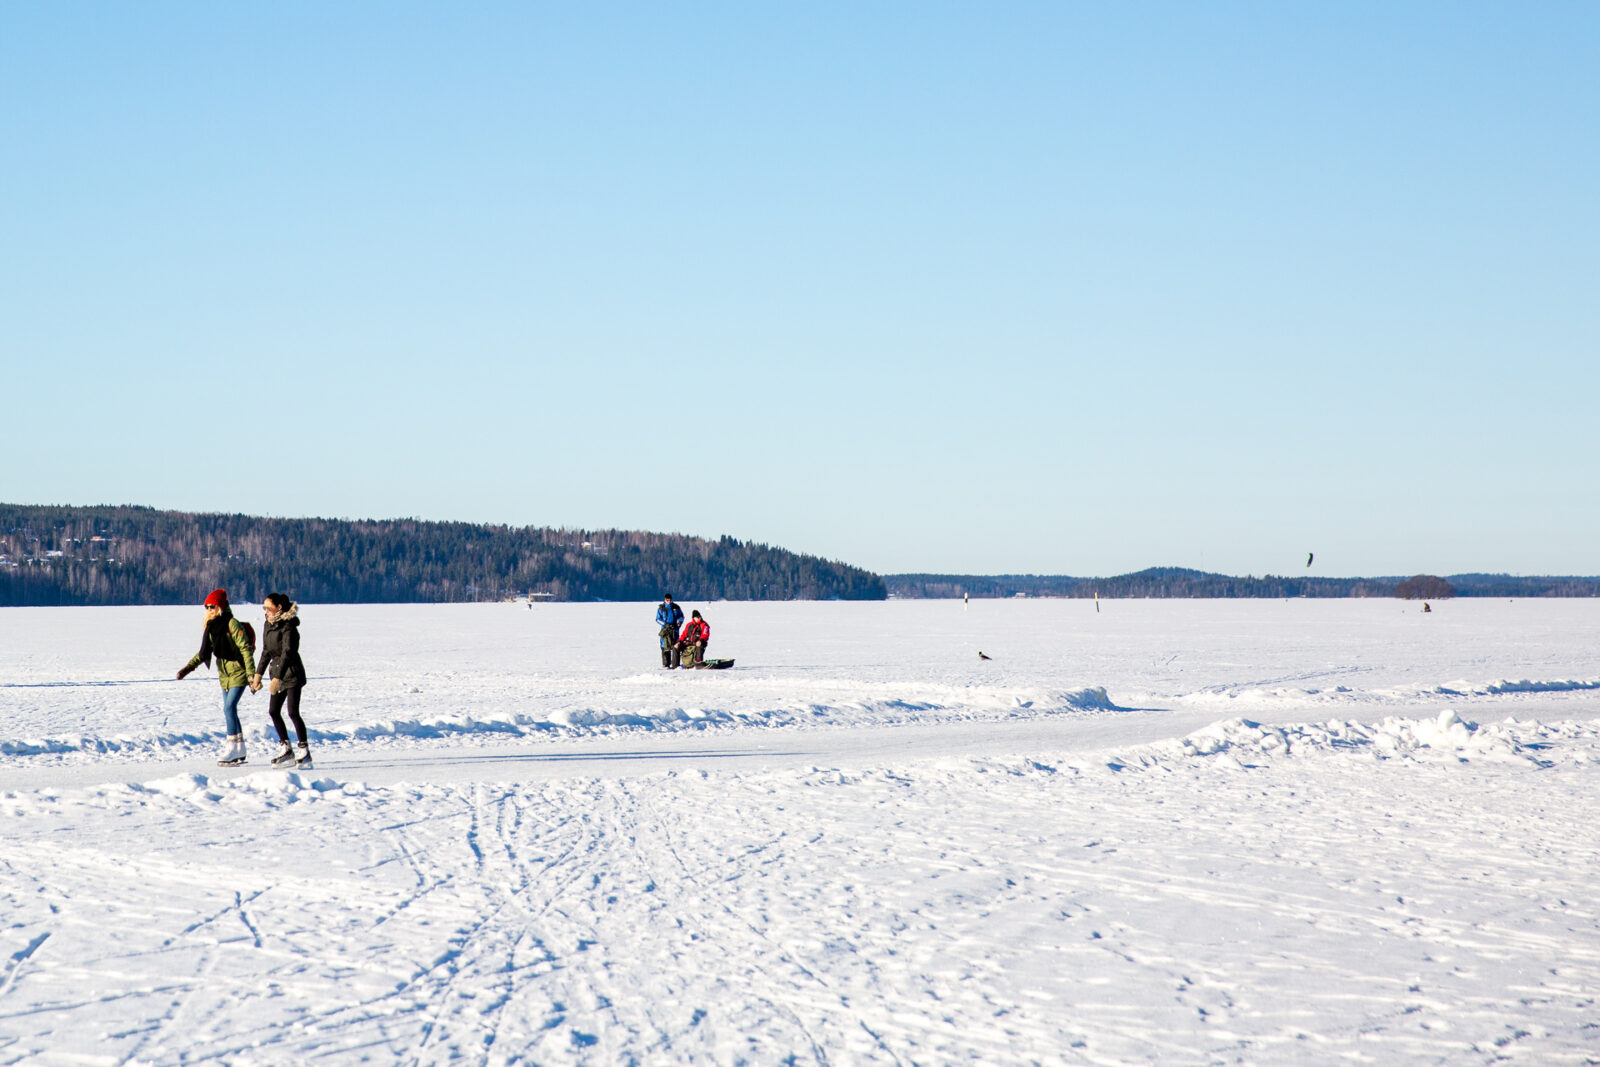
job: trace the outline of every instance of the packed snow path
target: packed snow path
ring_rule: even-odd
[[[0,757],[0,1063],[571,1062],[844,1063],[1593,1062],[1600,1053],[1600,931],[1591,886],[1600,864],[1600,745],[1590,656],[1600,612],[1561,604],[1530,655],[1467,636],[1471,662],[1395,641],[1363,666],[1376,685],[1325,698],[1312,654],[1342,605],[1301,605],[1292,625],[1217,605],[1250,667],[1219,723],[1195,728],[1209,695],[1075,677],[1070,666],[970,685],[850,664],[789,698],[844,722],[755,726],[771,676],[734,671],[721,695],[697,675],[661,675],[711,721],[648,715],[637,674],[547,681],[644,723],[471,729],[469,722],[547,722],[534,706],[469,707],[472,695],[503,684],[485,664],[407,730],[358,734],[352,718],[320,717],[308,688],[307,718],[328,732],[314,773],[207,767],[215,691],[160,683],[164,731],[53,734],[76,690],[115,705],[93,681],[94,645],[71,627],[102,631],[105,613],[0,612],[0,627],[26,654],[5,664],[0,693],[9,720],[40,725],[33,748]],[[21,634],[41,616],[78,656],[48,685]],[[1191,656],[1211,622],[1142,605],[1150,635]],[[986,605],[992,638],[1039,642],[1040,605]],[[859,656],[916,660],[920,648],[861,623]],[[370,685],[396,668],[380,640],[351,678]],[[1450,605],[1464,631],[1502,626],[1487,605]],[[950,604],[889,605],[937,633]],[[380,609],[323,609],[330,645],[342,624]],[[835,614],[835,630],[885,606],[806,606]],[[1287,697],[1256,682],[1292,674],[1310,679]],[[459,625],[460,644],[493,663],[482,633]],[[940,701],[893,696],[920,685],[946,686]],[[442,673],[449,657],[432,649],[411,670]],[[393,609],[432,622],[450,610]],[[766,606],[718,605],[715,617]]]

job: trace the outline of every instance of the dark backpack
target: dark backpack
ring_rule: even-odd
[[[252,657],[254,656],[257,650],[257,636],[253,625],[249,622],[236,619],[239,629],[247,639]]]

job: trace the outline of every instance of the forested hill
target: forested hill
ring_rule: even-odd
[[[273,590],[310,603],[494,601],[532,592],[560,601],[655,601],[665,590],[684,600],[880,599],[887,595],[882,577],[849,565],[726,537],[716,540],[634,531],[527,528],[410,520],[362,521],[263,518],[240,515],[194,514],[127,506],[69,507],[0,505],[0,605],[197,604],[212,587],[226,587],[235,602],[257,601]]]
[[[1020,596],[1086,598],[1185,598],[1388,597],[1409,595],[1408,584],[1425,577],[1326,578],[1307,576],[1236,577],[1177,567],[1159,567],[1108,578],[1030,575],[969,576],[965,575],[899,574],[884,576],[890,596],[909,598],[1011,597]],[[1600,577],[1533,577],[1498,574],[1460,574],[1430,580],[1446,582],[1446,588],[1420,583],[1422,589],[1448,588],[1450,592],[1427,595],[1519,597],[1538,596],[1575,597],[1600,596]]]

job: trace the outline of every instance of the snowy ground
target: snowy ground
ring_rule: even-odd
[[[318,760],[314,773],[267,769],[265,696],[245,697],[252,763],[235,771],[214,766],[222,729],[214,676],[169,680],[197,644],[198,609],[0,609],[0,1063],[389,1063],[1600,1063],[1600,661],[1600,601],[1458,601],[1421,607],[1392,601],[1042,603],[702,604],[731,672],[659,671],[649,605],[305,607],[306,705]]]

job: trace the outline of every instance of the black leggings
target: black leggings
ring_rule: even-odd
[[[286,703],[289,716],[294,726],[300,746],[308,744],[307,732],[299,711],[301,687],[295,686],[270,695],[269,713],[280,741],[288,744],[288,735],[281,715]]]

